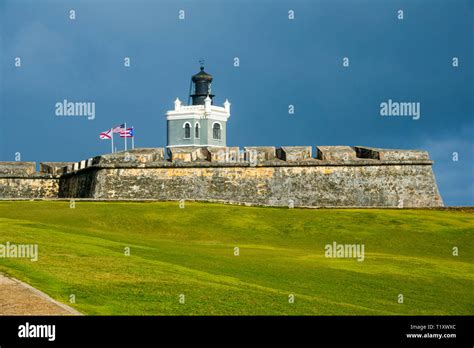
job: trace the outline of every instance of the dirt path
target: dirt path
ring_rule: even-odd
[[[27,284],[0,274],[0,315],[81,315],[79,312],[69,307],[54,300],[45,294]]]

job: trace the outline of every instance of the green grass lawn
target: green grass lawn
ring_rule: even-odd
[[[0,244],[11,243],[39,244],[39,259],[36,263],[26,259],[0,258],[0,272],[22,280],[64,303],[69,303],[69,294],[74,294],[77,302],[71,305],[82,313],[93,315],[474,315],[474,211],[434,210],[293,209],[250,207],[186,202],[185,209],[180,209],[177,202],[146,203],[104,202],[76,202],[75,210],[69,207],[69,202],[54,201],[34,202],[26,201],[0,202]],[[345,244],[362,243],[365,247],[365,260],[326,258],[324,246],[334,242]],[[451,255],[454,246],[459,247],[459,257]],[[289,293],[295,296],[295,303],[288,303]],[[240,256],[234,256],[234,247],[240,247]],[[179,302],[179,294],[185,294],[185,304]],[[126,256],[123,250],[130,246],[131,256]],[[398,303],[398,294],[403,294],[404,303]]]

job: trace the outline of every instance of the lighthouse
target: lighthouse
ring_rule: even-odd
[[[192,93],[189,98],[193,101],[191,105],[183,105],[182,101],[177,98],[174,102],[174,109],[170,110],[166,113],[167,125],[167,148],[180,147],[226,147],[226,127],[228,119],[230,116],[230,102],[226,99],[222,106],[214,105],[214,99],[215,95],[211,93],[211,85],[214,77],[206,72],[201,64],[199,72],[192,76]]]

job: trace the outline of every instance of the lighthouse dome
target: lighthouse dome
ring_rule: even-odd
[[[200,68],[200,72],[192,76],[192,80],[194,83],[203,82],[212,82],[213,78],[212,75],[211,75],[204,71],[204,67],[202,65]]]

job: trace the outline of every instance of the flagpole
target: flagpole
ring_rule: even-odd
[[[127,125],[128,124],[124,123],[125,129],[125,135],[124,133],[125,137],[124,136],[125,144],[125,151],[127,151],[127,138],[126,134],[127,130]]]
[[[111,140],[112,154],[114,151],[114,147],[113,136],[114,132],[113,134],[113,129],[111,129]]]
[[[132,127],[132,149],[134,149],[134,130],[132,125],[131,129]]]

